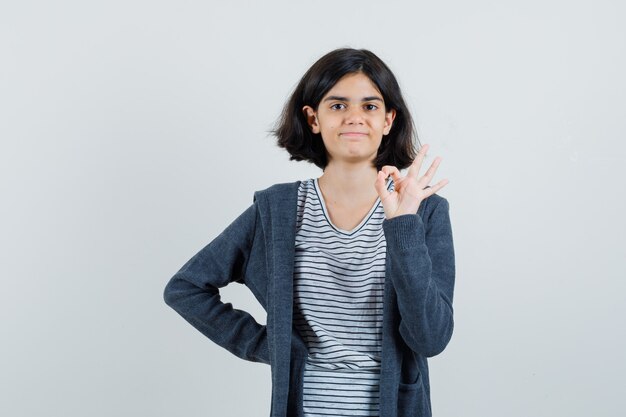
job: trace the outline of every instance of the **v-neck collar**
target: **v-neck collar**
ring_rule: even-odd
[[[318,183],[318,178],[313,178],[313,183],[316,194],[322,208],[324,216],[328,223],[330,227],[337,231],[339,233],[346,235],[352,235],[358,232],[368,221],[381,203],[380,197],[377,198],[373,205],[368,212],[364,217],[359,223],[359,224],[350,230],[341,229],[332,223],[330,216],[326,207],[325,201]],[[389,190],[392,180],[388,178],[386,188]]]

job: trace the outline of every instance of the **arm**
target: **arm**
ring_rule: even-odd
[[[221,302],[218,289],[233,281],[243,279],[254,239],[257,214],[256,202],[236,219],[218,236],[183,265],[181,269],[171,278],[164,291],[164,301],[192,325],[210,339],[242,359],[258,362],[269,363],[269,354],[266,327],[259,324],[249,313],[233,308],[231,304]]]
[[[437,355],[445,349],[451,337],[453,329],[453,312],[452,303],[455,274],[454,252],[447,199],[434,194],[448,183],[447,179],[441,180],[431,188],[429,185],[442,159],[437,156],[423,177],[418,174],[429,146],[424,144],[409,168],[406,176],[402,177],[396,166],[383,166],[378,175],[375,185],[385,209],[386,219],[383,224],[387,245],[386,279],[390,279],[396,293],[400,318],[399,331],[406,344],[415,352],[427,357]],[[394,182],[394,191],[387,190],[383,183],[387,175],[392,175]],[[422,203],[427,204],[422,211],[424,219],[418,209]],[[428,205],[435,205],[430,211]]]
[[[442,352],[450,340],[453,330],[453,309],[452,305],[455,275],[454,253],[448,201],[440,196],[437,206],[431,212],[430,217],[426,223],[419,214],[410,214],[402,215],[383,221],[383,227],[387,243],[387,278],[391,279],[397,294],[398,306],[401,318],[399,331],[405,342],[412,350],[427,357],[434,356]]]

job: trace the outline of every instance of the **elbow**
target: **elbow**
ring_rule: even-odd
[[[443,326],[439,326],[436,330],[432,329],[429,331],[412,331],[401,325],[400,332],[406,344],[415,352],[426,357],[433,357],[438,355],[443,352],[451,340],[454,325],[452,317]]]
[[[433,357],[438,355],[442,353],[448,345],[451,339],[452,333],[452,327],[449,330],[443,333],[437,338],[424,346],[423,351],[423,355],[427,357]]]
[[[176,297],[176,292],[174,288],[174,279],[171,279],[167,284],[164,289],[163,293],[163,297],[164,301],[168,306],[173,307],[178,297]]]
[[[219,300],[219,291],[214,287],[208,286],[205,288],[201,288],[189,281],[184,274],[177,274],[172,277],[163,290],[163,298],[166,304],[178,312],[196,308],[201,303],[206,300],[216,298]]]

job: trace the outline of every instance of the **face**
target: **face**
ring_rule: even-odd
[[[322,99],[317,110],[309,106],[303,108],[311,130],[316,134],[320,133],[328,155],[329,163],[340,160],[348,162],[373,161],[376,157],[382,138],[390,132],[395,115],[395,110],[386,111],[382,95],[373,82],[364,73],[354,73],[342,77],[327,93]]]

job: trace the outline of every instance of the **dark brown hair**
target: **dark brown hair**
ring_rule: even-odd
[[[277,144],[289,152],[291,160],[312,162],[323,170],[328,162],[327,153],[320,134],[314,134],[310,129],[305,115],[302,110],[306,104],[316,110],[325,94],[345,75],[356,73],[362,73],[369,77],[382,94],[387,112],[394,108],[396,115],[391,130],[381,143],[374,164],[379,171],[384,165],[392,165],[400,169],[408,167],[415,157],[417,152],[415,147],[419,142],[411,116],[402,96],[397,80],[385,63],[373,53],[364,49],[341,48],[330,52],[322,57],[305,73],[285,105],[281,115],[272,133],[277,137]]]

